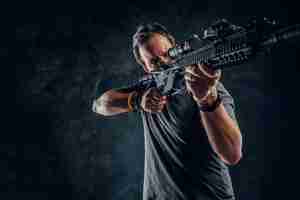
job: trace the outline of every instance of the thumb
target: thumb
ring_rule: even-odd
[[[220,77],[221,75],[221,70],[219,69],[216,70],[211,67],[209,67],[209,65],[204,64],[200,64],[199,67],[200,71],[206,76],[209,78],[214,79],[216,79]]]

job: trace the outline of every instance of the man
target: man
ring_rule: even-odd
[[[187,92],[173,96],[169,98],[160,94],[153,84],[146,84],[141,80],[134,84],[118,89],[112,89],[107,91],[95,100],[93,108],[95,112],[106,116],[135,111],[139,111],[143,119],[145,139],[145,164],[143,200],[203,200],[222,199],[231,200],[235,198],[227,165],[235,165],[242,157],[242,136],[234,112],[234,103],[232,97],[219,81],[221,74],[221,70],[213,71],[206,65],[193,65],[186,68],[183,82]],[[162,65],[172,62],[167,52],[171,48],[175,46],[175,41],[165,27],[157,23],[139,26],[133,38],[133,52],[138,63],[142,65],[147,75],[156,70]]]

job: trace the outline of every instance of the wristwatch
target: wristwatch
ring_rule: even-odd
[[[206,104],[203,104],[199,105],[199,109],[203,112],[211,112],[213,111],[221,104],[222,100],[218,94],[217,99],[213,102],[214,103],[210,105]]]

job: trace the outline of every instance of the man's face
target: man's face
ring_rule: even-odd
[[[164,36],[158,33],[154,33],[145,44],[141,45],[139,49],[140,55],[142,60],[144,64],[144,68],[146,72],[150,72],[153,71],[158,70],[160,65],[162,64],[166,64],[171,62],[171,58],[168,55],[168,50],[173,47],[172,46],[171,42]]]

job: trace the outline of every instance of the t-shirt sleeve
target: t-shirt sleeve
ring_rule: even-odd
[[[222,104],[223,104],[226,111],[233,120],[237,123],[237,121],[235,113],[235,105],[233,97],[231,95],[224,86],[220,81],[217,85],[218,96],[219,94],[222,100]]]

